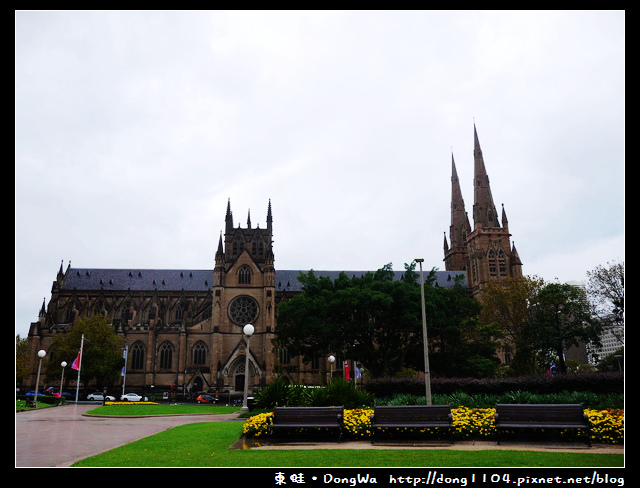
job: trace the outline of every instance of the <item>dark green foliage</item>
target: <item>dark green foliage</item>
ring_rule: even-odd
[[[281,378],[279,378],[265,388],[256,393],[255,398],[255,404],[257,408],[268,408],[276,406],[297,406],[298,404],[292,402],[291,387]],[[297,401],[301,400],[298,393],[298,397]]]
[[[344,359],[358,361],[366,368],[368,378],[394,375],[406,368],[424,371],[424,359],[420,285],[413,264],[405,265],[406,270],[402,279],[394,281],[391,263],[374,273],[350,277],[344,272],[335,280],[325,277],[318,277],[311,271],[298,277],[304,286],[304,292],[279,305],[276,345],[287,349],[290,354],[303,356],[307,361],[332,354]],[[478,323],[479,303],[468,295],[468,291],[458,282],[450,288],[434,286],[435,273],[431,271],[425,282],[425,308],[432,360],[431,371],[437,375],[460,376],[477,375],[494,376],[499,362],[495,356],[496,345],[493,341],[495,331]]]
[[[620,373],[582,373],[584,374],[559,375],[551,378],[541,375],[504,378],[432,378],[431,385],[433,394],[449,394],[459,392],[464,392],[468,394],[502,394],[513,391],[528,391],[532,393],[559,393],[565,391],[591,392],[600,394],[617,393],[623,394],[624,390],[624,376]],[[425,388],[424,382],[413,379],[399,378],[370,380],[365,383],[366,390],[378,397],[387,397],[402,393],[407,394],[424,395]]]
[[[313,387],[309,388],[302,385],[288,385],[283,379],[278,379],[259,392],[255,396],[256,408],[261,409],[266,409],[278,406],[300,407],[309,406],[343,406],[347,408],[356,408],[373,404],[373,395],[365,391],[356,389],[353,384],[337,377],[325,387]]]
[[[533,404],[582,404],[584,408],[603,410],[610,409],[624,409],[624,394],[599,394],[588,392],[535,393],[524,391],[514,391],[501,394],[469,394],[461,392],[446,394],[437,394],[432,396],[432,404],[437,405],[449,405],[453,407],[482,408],[494,408],[496,404],[512,403]],[[425,396],[402,394],[387,398],[376,398],[375,405],[425,405]]]

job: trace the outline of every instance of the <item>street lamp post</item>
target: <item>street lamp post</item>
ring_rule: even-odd
[[[335,356],[331,355],[328,358],[328,359],[330,363],[330,376],[329,381],[332,381],[332,378],[333,364],[335,361]]]
[[[47,352],[43,350],[39,350],[37,354],[39,359],[37,375],[35,390],[34,395],[34,408],[37,408],[37,402],[39,383],[40,374],[41,370],[41,366],[42,360],[45,356]]]
[[[62,369],[60,386],[60,390],[59,391],[61,397],[62,395],[63,388],[64,374],[64,369],[67,365],[67,362],[65,361],[64,360],[61,364]]]
[[[247,403],[248,395],[249,369],[249,355],[250,351],[249,346],[251,336],[254,332],[254,326],[251,324],[246,324],[243,329],[243,333],[247,337],[246,341],[245,364],[244,394],[242,410],[244,412],[248,411],[248,407]]]
[[[425,380],[426,404],[431,406],[432,402],[431,393],[430,374],[427,332],[424,288],[424,279],[422,265],[424,259],[419,258],[414,260],[419,263],[421,284],[421,301],[422,317],[423,339],[424,356]]]

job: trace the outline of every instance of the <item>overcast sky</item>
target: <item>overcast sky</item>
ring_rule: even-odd
[[[473,126],[477,129],[496,207],[504,204],[512,237],[523,263],[523,272],[550,281],[585,280],[587,271],[611,261],[624,262],[625,13],[621,11],[461,11],[339,12],[113,11],[18,11],[15,15],[15,193],[16,333],[25,338],[61,266],[104,268],[212,269],[229,198],[236,223],[265,226],[268,201],[272,203],[276,269],[375,270],[390,262],[398,271],[415,258],[424,258],[426,269],[443,269],[443,239],[450,226],[451,159],[454,155],[468,214],[473,206]]]

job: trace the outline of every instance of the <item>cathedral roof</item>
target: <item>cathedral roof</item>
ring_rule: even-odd
[[[212,289],[213,275],[213,270],[173,269],[113,269],[91,268],[69,268],[66,273],[62,285],[63,290],[120,290],[143,291],[153,290],[164,291],[206,291]],[[300,273],[307,273],[309,270],[276,270],[276,289],[288,291],[302,291],[302,285],[297,278]],[[454,277],[465,273],[462,271],[436,271],[436,286],[453,287]],[[314,271],[317,277],[325,276],[336,280],[343,271]],[[344,271],[350,277],[354,276],[361,277],[369,271]],[[395,279],[400,279],[405,272],[395,271]],[[428,275],[429,271],[424,271],[425,279]]]
[[[282,270],[276,272],[276,289],[279,291],[283,290],[290,291],[302,291],[302,284],[298,281],[297,276],[301,273],[306,273],[309,271],[295,270]],[[452,287],[454,284],[454,278],[459,275],[464,275],[465,271],[435,271],[436,279],[434,285],[444,287]],[[338,278],[343,271],[321,271],[313,270],[316,277],[328,277],[334,280]],[[361,277],[370,271],[344,271],[348,277]],[[400,280],[403,276],[405,271],[394,271],[394,280]],[[425,283],[430,271],[423,271]],[[466,281],[463,281],[463,286],[466,286]]]
[[[160,291],[166,290],[205,291],[212,288],[213,270],[150,269],[112,269],[90,268],[68,268],[63,282],[62,289],[69,290],[75,289],[82,290],[126,290],[139,291],[156,289]]]

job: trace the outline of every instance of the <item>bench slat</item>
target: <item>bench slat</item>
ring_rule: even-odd
[[[450,428],[452,420],[450,405],[411,405],[409,406],[385,406],[375,407],[371,420],[374,435],[377,429],[396,428]]]
[[[271,425],[269,433],[273,434],[274,430],[280,428],[330,428],[339,430],[339,440],[342,436],[344,407],[275,407]]]
[[[590,425],[587,417],[584,413],[582,405],[578,404],[496,404],[495,424],[498,435],[498,444],[500,443],[499,434],[504,428],[543,428],[566,429],[579,429],[586,430],[589,445],[591,445],[590,436]]]

